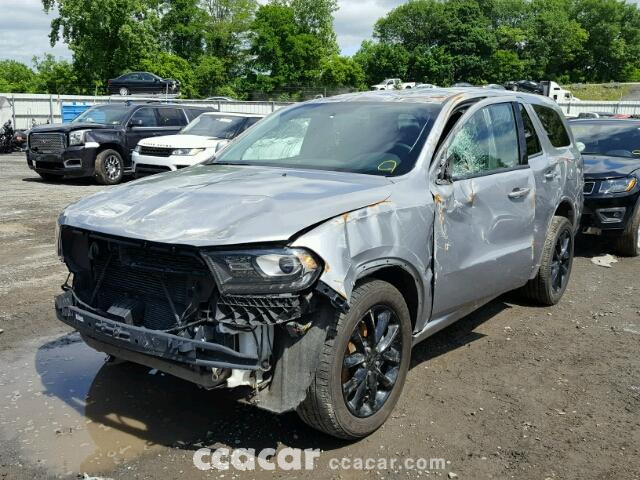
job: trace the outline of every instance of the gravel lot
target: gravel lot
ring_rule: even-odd
[[[236,402],[230,393],[203,391],[182,381],[132,365],[104,365],[104,356],[89,349],[54,316],[52,298],[65,278],[65,269],[55,257],[53,234],[55,218],[68,203],[103,188],[90,181],[47,184],[27,168],[23,155],[0,156],[0,317],[0,474],[0,478],[82,478],[84,473],[111,478],[190,478],[206,476],[192,465],[193,452],[199,448],[320,448],[322,452],[313,471],[210,471],[207,478],[264,478],[279,477],[351,479],[413,478],[622,479],[640,479],[640,259],[621,259],[609,269],[592,265],[591,257],[608,251],[606,243],[580,238],[571,284],[561,304],[553,308],[536,308],[522,303],[513,295],[502,297],[418,346],[402,397],[392,417],[378,432],[356,443],[341,442],[308,429],[292,414],[276,417]],[[444,458],[447,469],[418,471],[398,468],[362,471],[329,469],[329,459],[342,457],[388,459]]]

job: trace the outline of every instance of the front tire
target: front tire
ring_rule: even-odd
[[[339,315],[335,325],[330,328],[313,378],[305,399],[298,408],[299,417],[311,427],[338,438],[355,439],[369,435],[382,425],[395,407],[402,390],[410,362],[411,344],[411,323],[409,311],[402,294],[389,283],[378,280],[367,280],[353,290],[349,312]]]
[[[536,277],[528,282],[523,289],[524,296],[538,304],[545,306],[551,306],[557,304],[562,297],[568,284],[571,272],[574,253],[574,234],[572,225],[567,218],[554,215],[543,248],[540,268]]]
[[[107,185],[114,185],[122,182],[124,165],[121,155],[115,150],[108,149],[98,153],[95,163],[95,178],[100,184]]]
[[[635,257],[640,255],[640,202],[639,200],[632,217],[629,220],[626,228],[620,237],[616,239],[616,249],[620,255],[630,257]]]

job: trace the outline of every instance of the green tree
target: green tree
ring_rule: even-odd
[[[208,16],[207,24],[204,32],[207,54],[230,60],[231,65],[244,60],[245,46],[249,41],[250,31],[257,5],[257,0],[202,0],[202,5]]]
[[[294,13],[295,22],[301,33],[313,35],[317,40],[323,51],[323,55],[328,55],[337,54],[339,50],[333,25],[333,15],[338,9],[337,0],[289,0],[282,3],[291,7]]]
[[[529,75],[535,79],[548,79],[555,80],[567,75],[576,79],[580,73],[581,67],[574,62],[579,56],[589,35],[574,18],[571,13],[572,0],[532,0],[529,7],[531,12],[524,24],[525,37],[524,58],[529,65]]]
[[[581,77],[587,81],[630,81],[635,78],[634,72],[640,64],[640,12],[637,7],[618,0],[575,0],[570,14],[588,35],[583,44],[581,49],[576,52],[576,68],[580,67]]]
[[[33,83],[36,76],[33,70],[28,67],[28,66],[13,60],[2,60],[0,63],[0,92],[7,93],[20,93],[33,91],[34,86]]]
[[[351,58],[334,54],[324,58],[320,61],[320,85],[331,88],[352,87],[359,89],[366,89],[365,78],[364,72],[361,66]]]
[[[497,47],[497,41],[495,32],[486,13],[490,2],[473,0],[440,1],[434,0],[413,0],[394,9],[388,15],[377,22],[374,28],[374,37],[383,45],[391,45],[400,46],[412,56],[414,68],[409,69],[409,73],[425,76],[435,73],[440,81],[447,81],[450,77],[456,81],[483,82],[490,68],[490,60]],[[403,71],[389,72],[391,76],[403,76],[407,69]],[[437,64],[438,61],[447,61],[446,65]]]
[[[383,80],[384,78],[395,77],[405,78],[408,70],[410,54],[404,46],[396,44],[381,43],[365,40],[360,49],[354,56],[354,60],[360,64],[365,74],[366,81],[368,85],[373,85]]]
[[[152,58],[146,58],[142,60],[136,70],[141,70],[150,71],[164,78],[172,78],[180,81],[180,87],[181,95],[188,98],[196,96],[196,91],[194,73],[190,63],[186,60],[174,54],[166,52],[160,52]]]
[[[269,90],[288,88],[296,89],[314,84],[320,75],[320,62],[324,57],[321,39],[313,34],[304,32],[296,22],[294,10],[289,6],[276,2],[259,7],[252,27],[253,33],[250,51],[254,58],[252,65],[256,76],[255,85],[259,88]]]
[[[160,26],[161,31],[171,52],[189,61],[193,61],[204,53],[205,43],[205,35],[208,19],[208,15],[200,6],[199,0],[164,0],[163,6],[164,12],[161,19]]]
[[[77,74],[74,67],[70,62],[63,60],[56,60],[52,55],[48,54],[41,57],[34,57],[33,62],[36,71],[36,75],[33,81],[33,91],[40,93],[61,94],[93,93],[88,86],[86,89],[79,85]]]
[[[197,91],[199,96],[206,97],[216,95],[222,95],[221,89],[225,88],[226,93],[230,91],[227,89],[229,80],[227,73],[227,68],[223,59],[209,55],[205,55],[200,58],[198,63],[194,69],[194,86]],[[235,97],[235,91],[233,90]]]
[[[42,0],[45,11],[58,13],[51,23],[50,41],[52,46],[61,41],[66,42],[73,54],[74,65],[85,85],[91,86],[93,81],[105,82],[107,78],[115,76],[140,64],[144,58],[152,58],[159,50],[159,0]]]

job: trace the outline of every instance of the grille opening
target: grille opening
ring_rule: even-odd
[[[29,148],[40,153],[58,153],[64,150],[65,146],[65,136],[61,133],[32,133],[29,137]]]
[[[176,148],[162,147],[140,146],[140,154],[143,155],[162,157],[169,157]]]

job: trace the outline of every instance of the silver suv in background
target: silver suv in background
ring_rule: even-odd
[[[68,207],[59,218],[58,252],[73,275],[56,302],[57,318],[79,330],[86,343],[100,351],[161,370],[209,388],[245,387],[247,399],[262,408],[279,413],[295,410],[308,425],[340,438],[361,438],[378,428],[388,417],[401,394],[414,345],[505,292],[518,289],[539,305],[553,305],[561,299],[570,278],[574,239],[582,209],[583,163],[559,108],[548,98],[528,94],[465,88],[357,93],[297,104],[265,118],[208,162],[99,193]]]

